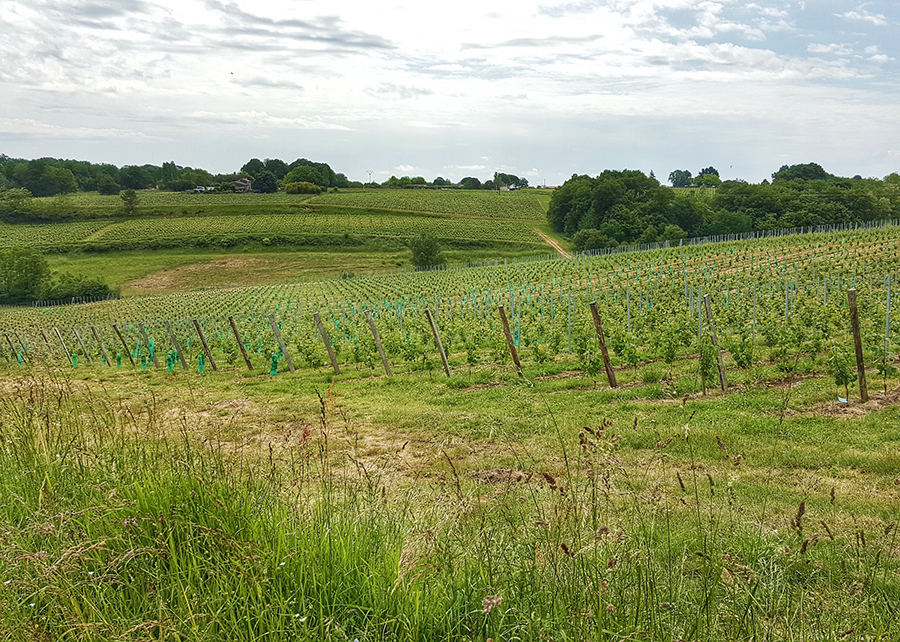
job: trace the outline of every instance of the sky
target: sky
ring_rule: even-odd
[[[900,4],[895,1],[847,2],[835,0],[558,0],[503,2],[460,0],[450,3],[290,0],[0,0],[0,153],[19,158],[56,157],[125,164],[174,162],[219,173],[237,171],[250,157],[324,161],[353,180],[384,180],[393,175],[489,178],[495,170],[527,177],[532,184],[558,185],[573,174],[596,174],[606,169],[639,169],[665,180],[672,170],[716,167],[722,177],[759,182],[785,164],[817,162],[836,175],[884,176],[900,169]]]

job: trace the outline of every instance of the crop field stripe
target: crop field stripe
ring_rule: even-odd
[[[315,341],[310,315],[319,310],[342,361],[358,363],[371,339],[364,311],[374,313],[391,359],[407,359],[412,353],[427,354],[424,310],[433,309],[453,358],[459,360],[459,339],[477,362],[499,358],[493,351],[498,338],[493,311],[499,305],[508,306],[510,325],[516,342],[529,347],[525,357],[546,361],[547,350],[589,360],[579,364],[590,371],[595,340],[586,305],[593,301],[602,304],[603,322],[619,366],[645,364],[661,358],[694,358],[701,293],[712,293],[717,329],[733,357],[738,349],[763,350],[768,358],[785,364],[786,355],[808,345],[814,354],[841,347],[847,338],[846,291],[855,286],[859,294],[861,324],[866,337],[885,327],[886,283],[899,271],[897,228],[878,228],[846,234],[776,237],[763,242],[728,243],[564,260],[528,261],[485,267],[301,283],[284,286],[193,292],[169,296],[133,298],[78,306],[5,310],[0,315],[2,331],[45,332],[52,328],[118,323],[131,342],[139,340],[133,328],[143,325],[160,336],[160,322],[196,318],[215,327],[227,327],[225,319],[233,315],[262,354],[273,347],[263,319],[270,314],[277,315],[289,346]],[[211,333],[214,348],[236,354],[228,333]],[[553,312],[563,300],[573,301],[575,316],[570,320]],[[755,340],[746,344],[752,318]],[[897,331],[888,324],[885,339]]]

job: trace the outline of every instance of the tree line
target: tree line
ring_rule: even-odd
[[[472,190],[522,189],[530,187],[527,178],[522,177],[502,172],[495,172],[492,178],[488,179],[483,182],[478,178],[470,176],[465,177],[455,184],[451,181],[440,176],[429,182],[422,176],[414,177],[404,176],[400,177],[392,176],[382,183],[371,182],[364,185],[368,188],[425,188],[429,187],[436,188],[456,188]]]
[[[780,167],[769,179],[755,185],[741,180],[720,181],[715,167],[701,170],[700,177],[715,176],[715,189],[677,190],[662,186],[652,173],[648,176],[638,170],[607,170],[595,177],[575,174],[553,193],[548,212],[548,219],[553,229],[572,237],[577,250],[597,249],[640,243],[674,241],[688,237],[705,236],[795,227],[872,221],[900,217],[900,174],[894,173],[882,179],[842,178],[829,174],[816,163]]]
[[[252,159],[235,172],[223,174],[213,174],[203,169],[177,165],[173,160],[157,165],[127,165],[120,167],[112,164],[50,158],[26,160],[12,158],[0,153],[0,190],[27,190],[31,196],[44,197],[81,192],[95,191],[105,195],[117,195],[122,190],[160,189],[170,191],[185,191],[200,187],[214,188],[224,192],[235,190],[234,180],[246,177],[252,181],[254,190],[273,193],[286,181],[306,181],[322,189],[350,186],[345,174],[334,172],[328,164],[300,158],[290,163],[277,159]]]
[[[530,186],[526,178],[503,172],[495,172],[492,178],[483,181],[476,177],[468,176],[455,183],[440,176],[429,182],[424,177],[392,176],[382,183],[350,181],[345,174],[335,171],[326,163],[299,158],[290,163],[280,159],[251,159],[237,171],[223,174],[214,174],[204,169],[177,165],[173,160],[160,164],[126,165],[119,167],[114,164],[52,158],[18,159],[0,153],[0,190],[26,190],[31,197],[47,197],[78,192],[98,192],[104,195],[117,195],[123,190],[157,189],[176,192],[192,190],[199,187],[223,191],[235,191],[235,181],[244,178],[251,180],[253,192],[272,193],[282,189],[289,193],[314,193],[337,188],[378,188],[453,187],[473,190],[518,189]]]

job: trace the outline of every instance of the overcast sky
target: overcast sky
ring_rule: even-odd
[[[235,171],[251,157],[324,160],[353,180],[365,180],[369,169],[380,182],[393,174],[458,179],[470,174],[485,179],[499,169],[554,186],[574,173],[596,174],[606,168],[653,170],[662,180],[673,170],[717,166],[722,177],[761,181],[783,164],[817,162],[838,175],[882,176],[900,169],[900,3],[893,1],[849,2],[834,0],[601,0],[492,2],[464,0],[449,3],[261,0],[0,0],[0,153],[25,158],[52,156],[122,164],[175,162],[218,172]]]

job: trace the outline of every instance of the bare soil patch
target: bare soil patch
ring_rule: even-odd
[[[228,257],[157,272],[128,283],[127,287],[133,294],[142,295],[170,292],[186,289],[207,288],[236,287],[247,284],[248,275],[263,272],[280,262],[254,257]]]

